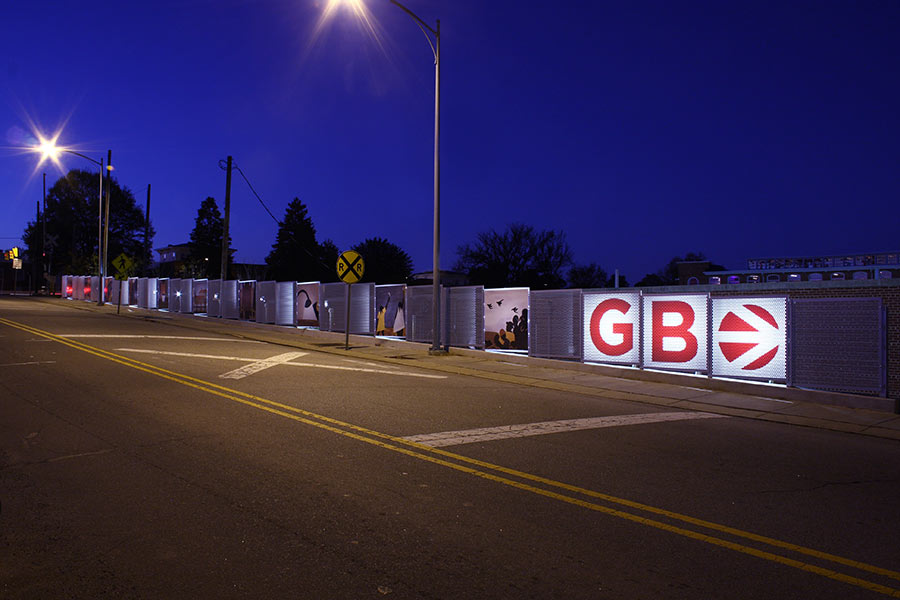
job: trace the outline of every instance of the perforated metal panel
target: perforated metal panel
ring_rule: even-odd
[[[885,312],[880,298],[843,298],[839,299],[796,299],[791,302],[790,322],[791,340],[789,385],[823,390],[880,395],[886,395],[886,361]]]
[[[222,317],[222,300],[221,296],[222,290],[222,280],[218,279],[214,280],[209,280],[207,288],[207,315],[210,317]]]
[[[582,290],[550,290],[532,291],[530,296],[529,331],[529,355],[535,357],[577,360],[582,359]]]
[[[138,299],[138,278],[134,277],[128,279],[128,291],[129,305],[137,305]]]
[[[240,315],[239,303],[238,280],[226,280],[222,282],[221,291],[222,317],[230,319],[238,319]]]
[[[256,286],[257,282],[254,280],[243,280],[238,282],[238,295],[239,317],[242,320],[255,320],[256,298]]]
[[[320,329],[328,331],[345,332],[346,312],[346,284],[340,283],[329,283],[320,285]],[[369,283],[353,284],[351,295],[350,334],[374,335],[375,317],[374,311],[375,297],[375,283]]]
[[[484,309],[485,305],[484,286],[464,286],[462,287],[449,287],[443,289],[442,320],[444,327],[442,334],[442,342],[450,346],[476,348],[483,349],[485,345]]]
[[[168,284],[169,280],[168,278],[157,278],[157,309],[169,309],[169,288]]]
[[[90,276],[90,293],[89,297],[90,301],[95,302],[99,302],[100,298],[100,276]]]
[[[113,304],[119,304],[120,288],[122,282],[112,279],[107,286],[108,290],[108,301]]]
[[[711,299],[710,353],[711,376],[785,382],[787,377],[787,297],[729,297]]]
[[[131,303],[130,292],[130,286],[128,281],[120,281],[120,292],[122,296],[121,301],[121,305],[128,305]]]
[[[180,312],[185,313],[193,313],[193,279],[181,279],[181,308]]]
[[[275,323],[279,325],[294,326],[296,319],[296,282],[279,282],[276,284],[275,319]]]
[[[147,308],[154,309],[158,308],[158,292],[157,288],[158,280],[155,278],[147,278]]]
[[[70,283],[70,276],[66,275],[61,275],[61,281],[60,298],[66,298],[70,296],[68,291]]]
[[[84,300],[84,276],[75,276],[72,278],[73,282],[73,291],[72,295],[73,299],[78,300]]]
[[[208,279],[194,279],[192,285],[192,312],[197,313],[206,313],[208,306]]]
[[[148,282],[147,278],[139,278],[137,284],[137,291],[138,295],[137,302],[137,306],[140,308],[148,308]]]
[[[170,278],[168,284],[168,309],[172,312],[181,312],[182,304],[182,279],[178,278]]]
[[[276,281],[262,281],[257,283],[256,290],[256,305],[255,318],[256,322],[273,324],[275,323],[276,285]]]
[[[406,288],[405,318],[407,334],[406,338],[410,341],[431,343],[433,339],[432,306],[433,286],[427,285],[425,286],[410,286]]]

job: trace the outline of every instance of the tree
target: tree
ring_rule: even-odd
[[[474,245],[466,244],[458,247],[457,252],[459,257],[453,269],[467,273],[471,282],[491,287],[525,286],[535,289],[560,288],[566,286],[562,271],[572,263],[572,253],[567,243],[563,232],[547,231],[536,231],[533,227],[520,224],[510,224],[502,234],[492,230],[478,234]]]
[[[224,229],[224,221],[214,198],[208,196],[201,204],[198,210],[194,228],[190,235],[190,256],[187,262],[188,269],[193,277],[206,278],[220,277],[222,253],[222,240]],[[229,235],[228,244],[228,256],[230,264],[234,251],[231,247],[231,239]]]
[[[673,257],[666,265],[655,273],[646,274],[636,285],[636,287],[653,286],[665,286],[676,285],[679,283],[678,268],[678,263],[689,261],[703,261],[707,259],[702,252],[689,252],[683,258],[678,256]],[[718,267],[718,265],[710,265],[713,266]]]
[[[319,256],[319,275],[316,279],[321,282],[325,283],[338,281],[336,270],[336,265],[340,252],[338,248],[331,239],[327,239],[319,245],[318,258]]]
[[[382,238],[376,237],[367,239],[363,242],[357,244],[351,248],[360,254],[365,262],[365,269],[363,281],[382,283],[401,283],[406,281],[412,273],[413,269],[412,260],[407,253],[398,246]]]
[[[54,275],[69,274],[88,274],[97,271],[99,177],[97,173],[73,169],[59,179],[47,192],[45,218],[48,243],[44,249],[49,272]],[[136,260],[136,269],[141,270],[152,261],[149,249],[144,243],[145,213],[136,203],[133,193],[126,187],[120,187],[116,179],[111,177],[104,180],[104,198],[108,187],[110,195],[107,266],[111,269],[112,260],[123,253]],[[41,222],[28,222],[23,237],[32,255],[40,259],[43,234]],[[150,238],[155,233],[151,225]]]
[[[287,207],[283,221],[279,223],[276,241],[266,259],[269,277],[279,281],[309,281],[313,280],[326,281],[331,280],[326,278],[330,248],[326,249],[317,243],[315,228],[306,206],[298,198],[294,198]],[[335,247],[335,254],[330,270],[334,272],[338,253]]]
[[[568,272],[568,283],[570,288],[579,288],[586,289],[603,287],[607,285],[608,279],[607,272],[594,262],[587,265],[576,265],[571,267]]]

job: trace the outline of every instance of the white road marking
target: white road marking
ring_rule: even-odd
[[[28,361],[30,362],[10,363],[4,364],[0,364],[0,367],[17,366],[35,365],[44,364],[55,364],[57,361]]]
[[[564,420],[494,427],[408,436],[403,439],[432,447],[440,447],[514,438],[590,429],[661,422],[714,418],[727,418],[726,415],[698,412],[665,412]]]
[[[369,366],[390,369],[396,369],[400,367],[392,365],[380,365],[376,363],[366,361],[344,358],[342,361],[357,364],[361,364]]]
[[[151,335],[129,334],[61,334],[60,337],[71,338],[94,338],[125,339],[163,339],[224,342],[251,343],[262,343],[255,340],[249,340],[226,337],[201,337],[179,336]]]
[[[399,371],[395,371],[367,368],[363,368],[313,363],[286,362],[281,364],[297,367],[303,367],[350,371],[422,378],[431,379],[447,379],[446,375],[437,375]],[[240,361],[253,363],[261,359],[240,357],[190,353],[132,348],[116,348],[115,352],[126,352],[172,356]]]
[[[239,368],[220,375],[219,378],[226,379],[240,379],[274,366],[292,361],[292,360],[306,355],[306,352],[288,352],[265,359],[256,361]]]

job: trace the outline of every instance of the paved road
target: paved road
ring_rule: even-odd
[[[874,598],[900,594],[900,516],[900,445],[897,441],[626,402],[419,369],[415,361],[387,363],[201,332],[169,324],[90,312],[24,299],[1,299],[0,318],[0,596],[7,598],[754,598]]]

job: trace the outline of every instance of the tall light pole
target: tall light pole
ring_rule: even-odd
[[[42,139],[40,144],[33,147],[33,150],[42,154],[41,163],[49,157],[57,162],[59,153],[65,153],[74,155],[89,161],[100,167],[99,180],[98,209],[98,270],[100,277],[100,297],[98,304],[102,305],[105,301],[104,286],[104,237],[103,218],[104,214],[103,205],[103,181],[105,171],[112,171],[111,158],[111,150],[108,151],[109,161],[105,170],[102,156],[99,161],[76,151],[62,147],[55,146],[55,138],[51,140]],[[107,222],[108,220],[108,201],[107,203]],[[109,199],[109,191],[107,191],[107,199]]]
[[[396,0],[388,0],[393,4],[405,12],[413,19],[423,32],[432,50],[435,61],[435,97],[434,120],[434,197],[433,220],[433,293],[432,310],[433,340],[430,353],[437,353],[441,354],[445,352],[441,346],[440,309],[441,305],[440,288],[440,160],[439,149],[440,127],[440,20],[438,19],[434,28],[430,26],[408,8]],[[429,31],[434,37],[434,43],[429,35]]]

